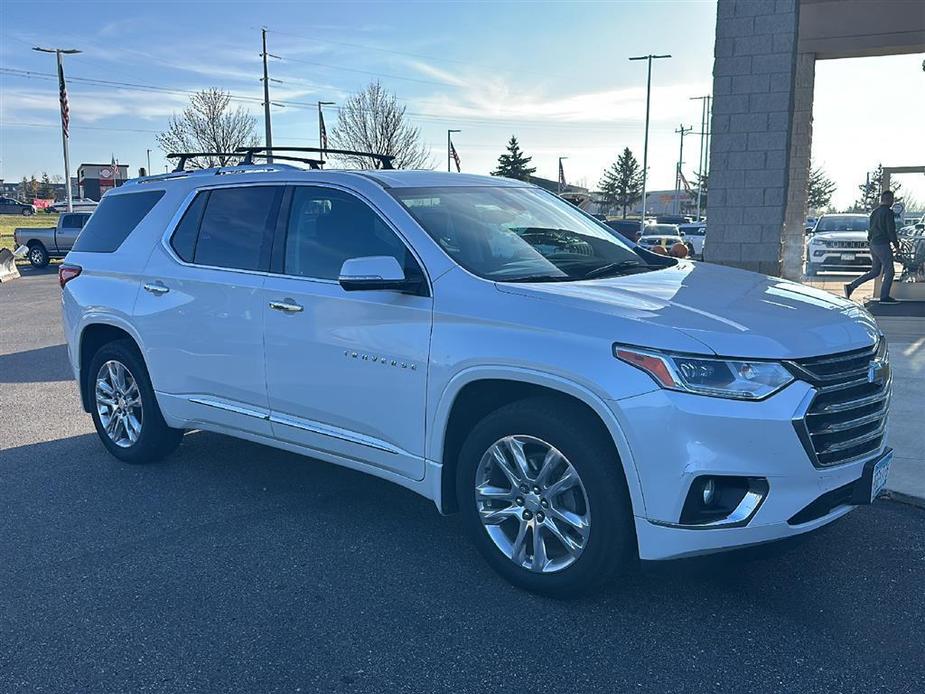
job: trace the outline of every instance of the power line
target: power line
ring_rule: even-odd
[[[419,78],[405,77],[393,74],[381,73],[331,64],[288,57],[283,56],[281,59],[287,62],[298,63],[329,68],[344,71],[374,76],[425,84],[444,86],[455,88],[460,88],[464,85],[455,84],[448,82],[429,80]]]

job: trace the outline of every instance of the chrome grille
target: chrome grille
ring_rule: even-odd
[[[871,347],[829,356],[811,358],[793,361],[789,365],[796,375],[814,386],[817,390],[804,418],[794,423],[813,463],[818,467],[827,467],[856,461],[873,456],[882,448],[891,393],[891,381],[885,340],[881,339],[878,344]],[[873,362],[883,365],[873,382],[868,376]]]

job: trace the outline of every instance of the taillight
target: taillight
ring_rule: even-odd
[[[59,266],[58,273],[59,283],[62,288],[64,287],[66,283],[80,275],[82,271],[82,267],[76,265],[62,264]]]

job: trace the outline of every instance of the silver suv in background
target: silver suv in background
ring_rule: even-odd
[[[807,241],[807,251],[806,276],[814,276],[822,270],[869,270],[872,262],[867,235],[869,224],[869,217],[865,214],[824,214],[817,221]]]

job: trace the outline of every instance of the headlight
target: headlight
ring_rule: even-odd
[[[617,358],[646,372],[663,388],[717,397],[751,400],[760,400],[776,392],[794,380],[792,374],[780,364],[775,362],[716,359],[645,351],[614,345],[614,354]]]

